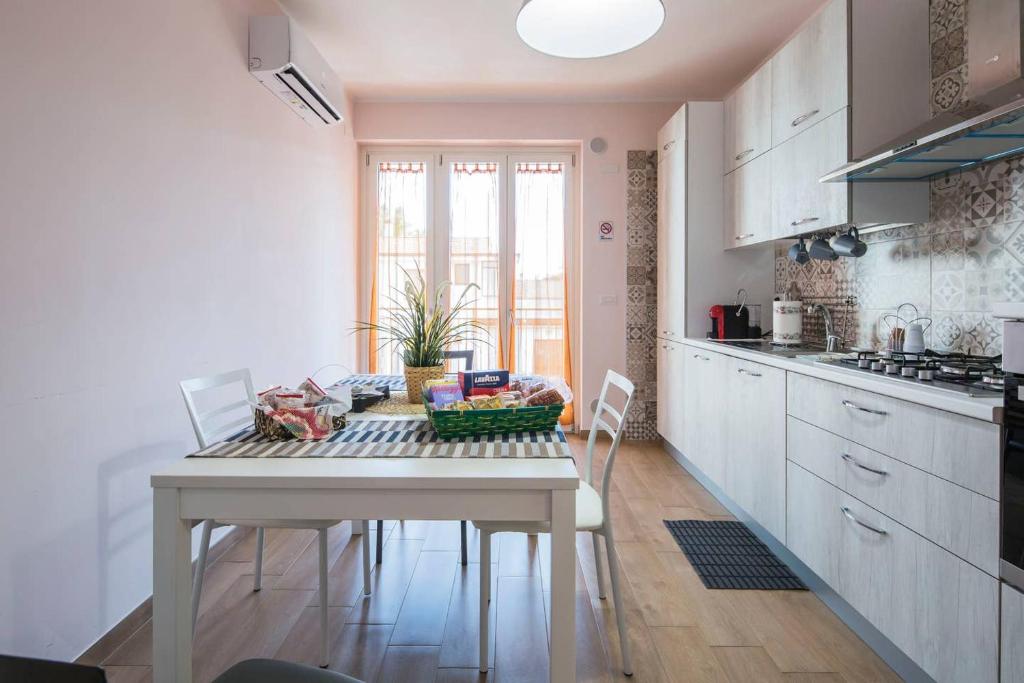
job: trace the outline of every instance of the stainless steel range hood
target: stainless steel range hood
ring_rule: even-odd
[[[935,118],[868,158],[854,161],[822,177],[820,182],[921,182],[1007,156],[1024,153],[1024,73],[1022,69],[1024,42],[1024,0],[972,0],[966,4],[966,65],[967,83],[964,87],[964,98],[975,117],[967,119],[949,113]]]
[[[821,182],[912,182],[924,181],[1007,156],[1024,153],[1024,100],[1017,100],[970,119],[933,133],[914,139],[862,161],[852,162],[821,178]]]

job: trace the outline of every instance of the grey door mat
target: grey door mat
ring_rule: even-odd
[[[808,590],[802,581],[762,542],[742,523],[736,521],[664,520],[665,525],[698,574],[707,589]]]

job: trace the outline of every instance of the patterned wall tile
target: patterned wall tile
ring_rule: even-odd
[[[637,386],[632,408],[625,420],[625,439],[657,439],[656,424],[657,369],[656,364],[656,330],[657,198],[657,156],[655,152],[632,150],[627,152],[627,209],[626,214],[627,276],[626,325],[627,376]]]

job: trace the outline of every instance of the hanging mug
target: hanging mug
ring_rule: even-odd
[[[799,241],[791,246],[788,251],[788,258],[793,261],[799,264],[805,264],[810,260],[810,256],[807,251],[804,238],[800,238]]]
[[[847,257],[861,257],[867,252],[867,245],[859,239],[859,230],[855,227],[851,227],[847,233],[836,238],[832,244],[832,248],[837,255]]]

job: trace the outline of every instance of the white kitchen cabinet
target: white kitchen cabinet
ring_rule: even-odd
[[[724,195],[725,199],[724,234],[724,245],[725,249],[764,242],[772,239],[771,231],[772,223],[772,173],[771,158],[772,152],[767,152],[741,166],[725,176]]]
[[[685,346],[671,341],[657,340],[657,431],[668,443],[678,450],[683,451],[683,427],[686,421],[683,392],[686,385],[685,365],[684,360]]]
[[[800,30],[771,60],[771,134],[775,145],[780,144],[843,108],[849,103],[848,82],[849,52],[848,17],[849,9],[848,0],[832,0],[806,23]],[[927,32],[927,23],[921,28]]]
[[[722,248],[723,220],[723,106],[721,102],[689,102],[682,107],[659,132],[658,199],[658,254],[657,336],[679,342],[687,336],[702,336],[708,331],[708,310],[712,305],[733,302],[740,287],[747,291],[749,303],[768,307],[774,294],[774,253],[767,247],[726,252]]]
[[[939,477],[790,416],[787,428],[787,457],[797,464],[991,575],[998,576],[999,560],[999,506],[998,502]]]
[[[755,159],[769,150],[772,144],[771,125],[771,102],[772,92],[770,63],[765,63],[724,100],[725,130],[724,158],[726,172],[731,171]]]
[[[787,478],[789,494],[786,498],[787,514],[786,545],[797,557],[830,586],[839,587],[840,547],[843,520],[833,513],[840,508],[840,491],[790,461],[787,465]],[[833,514],[822,514],[824,510]]]
[[[724,420],[724,445],[722,449],[726,456],[724,486],[725,492],[757,522],[784,544],[786,537],[786,424],[785,419],[786,373],[782,370],[725,355],[720,361],[724,368],[720,382],[725,394],[725,409],[719,419]]]
[[[998,425],[796,373],[789,373],[787,396],[788,414],[994,500],[999,500],[1000,448],[1000,430]]]
[[[798,557],[836,590],[838,594],[938,682],[968,681],[991,682],[997,681],[999,610],[999,581],[790,461],[788,465],[788,545]]]
[[[758,159],[765,139],[769,140],[771,158],[755,175],[770,182],[770,214],[766,213],[764,199],[769,193],[749,195],[741,186],[755,187],[752,173],[727,179],[725,244],[727,249],[845,226],[924,222],[930,217],[928,183],[819,183],[820,177],[851,161],[886,147],[930,119],[929,89],[930,69],[928,0],[830,0],[764,65],[726,99],[726,170],[743,168]],[[763,104],[765,90],[770,92],[769,104]],[[760,127],[750,119],[759,118]]]
[[[719,487],[723,487],[727,456],[726,448],[727,408],[719,383],[725,373],[725,356],[684,345],[684,375],[686,379],[682,393],[685,418],[682,431],[682,453]]]
[[[1001,584],[1001,602],[1002,606],[1001,615],[1001,682],[1006,683],[1019,683],[1024,681],[1024,594],[1008,584]]]

